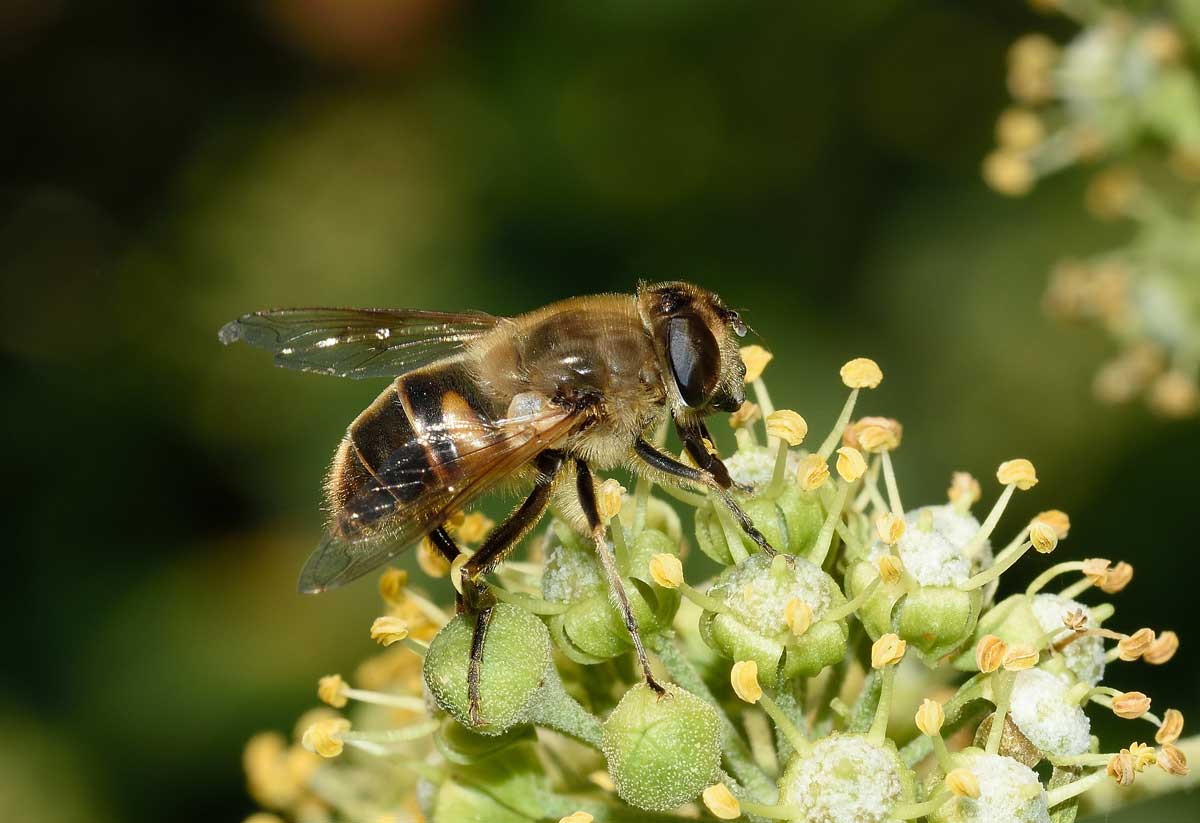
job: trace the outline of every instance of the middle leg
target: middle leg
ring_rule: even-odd
[[[592,475],[586,463],[577,459],[575,463],[578,499],[591,532],[591,536],[631,638],[647,685],[660,695],[666,692],[653,676],[640,634],[638,620],[630,605],[613,552],[606,539],[604,525],[601,521],[597,505]],[[622,527],[616,523],[615,528]]]

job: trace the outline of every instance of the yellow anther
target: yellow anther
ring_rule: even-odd
[[[854,482],[861,478],[867,471],[867,463],[861,452],[853,447],[843,446],[837,450],[838,457],[836,463],[836,468],[841,478],[847,482]]]
[[[1131,785],[1134,781],[1136,773],[1133,764],[1132,757],[1127,749],[1123,749],[1120,753],[1114,755],[1109,759],[1106,770],[1108,776],[1112,778],[1118,785],[1125,786]]]
[[[1137,660],[1149,651],[1155,639],[1155,632],[1149,628],[1142,628],[1130,635],[1125,637],[1118,641],[1118,654],[1120,659],[1127,662]]]
[[[755,703],[761,698],[763,693],[758,680],[758,669],[756,661],[750,660],[744,660],[733,663],[730,676],[732,686],[739,699],[751,704]]]
[[[821,487],[829,479],[829,470],[826,461],[818,454],[811,454],[804,457],[800,462],[797,473],[798,483],[803,491],[813,491]]]
[[[782,409],[773,412],[766,419],[766,430],[768,435],[782,439],[790,446],[796,446],[803,442],[808,432],[808,426],[803,417],[793,410]]]
[[[1151,704],[1151,699],[1142,692],[1133,691],[1119,694],[1112,698],[1111,707],[1114,714],[1123,719],[1137,719],[1149,711]]]
[[[940,702],[927,698],[925,698],[916,713],[914,722],[923,735],[934,736],[939,734],[944,722],[944,709]]]
[[[877,416],[868,416],[855,421],[846,427],[843,433],[843,445],[850,446],[864,451],[868,450],[860,439],[860,433],[869,429],[883,428],[891,435],[885,435],[877,432],[872,435],[875,441],[886,441],[890,450],[898,447],[902,437],[903,427],[901,423],[895,419]]]
[[[1035,520],[1030,527],[1029,538],[1035,550],[1043,554],[1048,554],[1054,551],[1058,543],[1058,538],[1054,528],[1045,522]]]
[[[316,721],[305,730],[301,739],[301,743],[304,748],[325,758],[331,758],[336,757],[342,753],[344,745],[340,736],[351,728],[350,720],[339,717],[328,717]]]
[[[907,646],[906,642],[893,633],[883,634],[872,646],[871,653],[871,661],[873,668],[878,669],[899,663],[906,651]]]
[[[420,542],[417,552],[417,561],[420,568],[430,577],[439,578],[445,577],[450,570],[450,563],[442,554],[427,535]]]
[[[798,637],[806,633],[813,623],[813,612],[810,606],[794,596],[787,603],[785,609],[785,620],[794,635]]]
[[[596,503],[601,522],[607,523],[619,514],[622,506],[622,502],[626,489],[616,480],[611,478],[603,481],[597,489]]]
[[[481,542],[495,525],[493,520],[480,512],[473,512],[464,517],[463,521],[457,528],[454,535],[461,541],[470,544]]]
[[[881,541],[888,545],[895,545],[904,534],[906,529],[905,519],[890,512],[886,512],[875,520],[876,531]]]
[[[1111,571],[1111,564],[1109,560],[1102,558],[1090,558],[1082,561],[1082,572],[1094,585],[1101,586],[1105,584]]]
[[[1060,510],[1052,509],[1040,513],[1033,518],[1034,522],[1039,522],[1044,523],[1051,527],[1054,531],[1056,536],[1059,540],[1065,539],[1068,535],[1070,527],[1070,520],[1068,515]]]
[[[983,161],[982,172],[985,182],[996,192],[1011,196],[1022,196],[1031,190],[1036,179],[1035,170],[1024,152],[1003,147],[987,154]]]
[[[1177,634],[1173,631],[1168,630],[1160,634],[1141,657],[1144,661],[1153,665],[1161,665],[1167,663],[1174,655],[1179,647],[1179,640]]]
[[[731,820],[740,817],[741,811],[739,802],[724,784],[718,783],[706,788],[702,794],[702,799],[705,806],[716,818],[723,820]]]
[[[453,586],[458,594],[463,594],[462,570],[470,558],[465,553],[457,555],[450,565],[450,579]]]
[[[751,426],[761,415],[761,408],[756,404],[746,400],[737,410],[729,416],[728,422],[731,427],[736,429]]]
[[[1082,609],[1075,609],[1070,611],[1063,616],[1063,622],[1066,627],[1076,632],[1081,632],[1085,630],[1089,619],[1087,615]]]
[[[859,427],[855,432],[856,439],[863,450],[871,454],[887,451],[892,451],[900,446],[900,428],[891,426],[871,424]]]
[[[407,584],[408,576],[407,571],[388,566],[379,578],[378,589],[381,597],[388,605],[397,605],[403,600],[404,590]]]
[[[867,358],[856,358],[844,364],[840,370],[840,375],[844,384],[848,387],[854,389],[860,389],[864,388],[873,389],[879,385],[883,378],[882,370],[874,360]]]
[[[654,582],[661,587],[669,589],[678,589],[684,581],[682,564],[679,558],[673,555],[664,553],[659,553],[652,556],[649,565],[649,572]]]
[[[382,646],[386,647],[403,640],[409,635],[408,624],[400,618],[392,616],[382,616],[375,619],[371,627],[370,634],[371,638]]]
[[[319,699],[325,703],[335,708],[341,708],[348,704],[348,699],[343,692],[347,685],[339,674],[332,674],[320,678],[317,691]]]
[[[971,771],[965,768],[956,768],[947,773],[944,783],[954,796],[976,799],[980,797],[980,787],[978,779]]]
[[[984,636],[977,645],[975,655],[977,666],[981,672],[986,673],[994,672],[999,669],[1008,653],[1008,646],[999,636],[989,634]]]
[[[1190,772],[1185,754],[1175,746],[1168,742],[1162,745],[1157,757],[1157,763],[1162,770],[1169,774],[1177,776],[1187,776]]]
[[[1180,711],[1174,708],[1166,710],[1163,716],[1161,725],[1155,737],[1156,742],[1160,744],[1174,743],[1181,736],[1184,724],[1184,717]]]
[[[750,383],[759,378],[768,364],[773,358],[772,354],[759,345],[751,345],[740,348],[739,354],[746,368],[745,382]]]
[[[1135,771],[1140,773],[1147,767],[1156,764],[1156,753],[1153,747],[1146,744],[1135,742],[1130,745],[1129,750]]]
[[[1002,112],[997,121],[995,130],[997,142],[1006,149],[1020,151],[1032,148],[1041,142],[1045,135],[1045,129],[1038,115],[1027,108],[1013,107]]]
[[[947,495],[950,502],[965,508],[969,507],[980,499],[982,494],[979,482],[970,474],[966,472],[953,472],[950,485],[947,490]]]
[[[564,817],[560,818],[559,823],[593,823],[594,818],[591,814],[584,811],[578,811]]]
[[[1003,462],[997,470],[997,479],[1003,485],[1014,485],[1022,491],[1030,489],[1037,484],[1038,480],[1034,466],[1028,459],[1020,458]]]
[[[1008,671],[1016,672],[1032,668],[1037,664],[1040,656],[1038,650],[1026,644],[1014,644],[1008,648],[1007,652],[1004,656],[1002,662],[1003,667]]]
[[[1105,580],[1098,584],[1103,591],[1109,594],[1114,594],[1119,592],[1125,588],[1132,579],[1134,570],[1132,566],[1126,562],[1122,561],[1110,569]]]
[[[902,579],[903,571],[903,565],[899,557],[892,555],[883,555],[878,562],[878,570],[881,578],[885,584],[891,585],[897,583]]]

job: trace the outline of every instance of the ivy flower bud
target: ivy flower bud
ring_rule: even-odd
[[[1126,587],[1132,579],[1134,570],[1132,566],[1127,562],[1121,561],[1114,567],[1109,572],[1105,581],[1097,585],[1106,593],[1111,594],[1118,593]]]
[[[1030,541],[1037,552],[1044,554],[1052,553],[1057,546],[1058,538],[1055,529],[1045,522],[1035,520],[1030,528],[1029,535]]]
[[[814,491],[822,486],[829,479],[829,470],[825,460],[818,454],[811,454],[804,457],[801,461],[797,473],[798,482],[803,491]]]
[[[896,544],[905,533],[906,527],[904,519],[890,512],[884,512],[875,522],[875,529],[881,541],[890,546]]]
[[[903,657],[907,648],[906,642],[893,633],[889,633],[882,636],[871,646],[871,663],[873,668],[879,669],[898,663]]]
[[[479,676],[479,719],[471,718],[467,678],[475,620],[472,615],[460,614],[444,626],[430,644],[423,663],[424,681],[437,704],[460,723],[478,733],[492,735],[500,734],[522,720],[542,683],[551,664],[551,645],[549,635],[541,620],[523,609],[507,603],[500,603],[493,608],[487,630]]]
[[[315,753],[324,758],[334,758],[342,753],[344,746],[341,735],[350,729],[351,725],[349,720],[339,717],[324,717],[311,724],[303,733],[301,740],[302,745],[306,750]]]
[[[1033,518],[1034,522],[1039,522],[1044,523],[1051,527],[1054,531],[1056,536],[1059,540],[1065,539],[1068,535],[1070,527],[1070,519],[1068,515],[1060,510],[1052,509],[1040,513]]]
[[[803,442],[808,432],[808,426],[803,417],[794,411],[785,409],[781,409],[774,412],[766,418],[766,431],[768,435],[782,439],[790,446],[796,446]]]
[[[721,753],[721,733],[717,711],[705,701],[674,685],[665,685],[665,694],[659,695],[644,682],[627,691],[605,722],[602,731],[602,747],[617,794],[632,806],[649,811],[666,811],[693,799],[710,785],[719,768]]]
[[[793,597],[787,604],[785,608],[785,619],[793,634],[798,637],[803,636],[813,624],[813,611],[809,606],[798,598]]]
[[[744,379],[745,383],[750,383],[760,378],[767,365],[773,358],[772,354],[759,345],[750,345],[740,348],[739,353],[742,361],[746,368],[746,373]]]
[[[997,471],[997,479],[1003,485],[1015,485],[1018,489],[1023,491],[1028,490],[1037,484],[1038,480],[1034,466],[1029,460],[1022,458],[1007,461],[1001,464]]]
[[[338,673],[321,677],[318,683],[318,697],[325,703],[335,708],[342,708],[347,705],[348,699],[343,692],[347,684]]]
[[[999,669],[1008,653],[1007,644],[998,636],[989,634],[982,637],[976,647],[975,656],[977,667],[983,673],[992,673]]]
[[[706,788],[702,794],[702,799],[705,806],[716,818],[723,820],[737,819],[741,814],[740,803],[723,783],[717,783]]]
[[[854,389],[860,389],[864,388],[873,389],[879,385],[883,378],[882,371],[876,362],[868,358],[856,358],[844,364],[840,370],[840,375],[844,384],[848,387]]]
[[[409,633],[408,625],[402,618],[391,616],[382,616],[375,619],[370,630],[371,639],[383,646],[387,647],[408,637]]]
[[[1008,671],[1017,672],[1029,669],[1036,665],[1040,656],[1038,650],[1027,644],[1014,644],[1008,648],[1008,652],[1004,655],[1002,665]]]
[[[931,737],[939,734],[944,722],[944,711],[941,702],[925,698],[915,715],[915,724],[922,734]]]
[[[847,482],[854,482],[861,478],[867,471],[867,463],[861,452],[852,447],[844,446],[837,450],[838,458],[836,462],[836,467],[841,478]]]
[[[735,693],[742,701],[752,704],[757,703],[763,693],[758,680],[758,667],[756,662],[752,660],[737,661],[731,668],[731,683]]]
[[[1184,723],[1184,717],[1180,711],[1174,708],[1166,710],[1163,716],[1162,723],[1155,737],[1156,743],[1163,744],[1174,743],[1181,736]]]
[[[731,428],[737,429],[748,427],[754,423],[761,415],[761,408],[756,404],[750,401],[745,401],[738,409],[726,419]]]
[[[954,796],[975,799],[980,797],[980,788],[979,781],[969,769],[959,767],[947,773],[944,781],[947,788]]]
[[[1153,630],[1148,628],[1142,628],[1118,641],[1118,655],[1121,660],[1128,662],[1135,661],[1149,651],[1155,639],[1155,634]]]
[[[682,564],[678,557],[664,553],[657,553],[650,559],[649,572],[654,582],[661,587],[669,589],[678,589],[684,581]]]
[[[1122,693],[1113,697],[1111,703],[1112,710],[1115,715],[1123,719],[1137,719],[1150,710],[1151,699],[1143,693],[1135,691]]]
[[[1157,763],[1162,770],[1169,774],[1179,776],[1187,776],[1190,772],[1186,756],[1180,749],[1170,743],[1166,743],[1161,745],[1157,758]]]
[[[390,605],[398,605],[403,598],[403,592],[407,583],[408,575],[407,571],[388,566],[379,578],[378,587],[379,593],[384,602]]]
[[[586,811],[578,811],[559,819],[558,823],[593,823],[595,817]]]

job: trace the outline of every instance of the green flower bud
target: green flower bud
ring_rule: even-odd
[[[501,603],[494,607],[486,636],[480,673],[480,724],[473,724],[469,715],[467,675],[475,618],[470,615],[459,615],[444,626],[433,640],[424,661],[423,672],[425,683],[438,705],[466,727],[481,734],[501,734],[521,720],[543,681],[551,664],[551,646],[546,628],[537,617],[514,605]]]
[[[832,578],[815,565],[801,558],[790,558],[780,555],[773,559],[761,553],[751,556],[741,564],[726,569],[714,582],[707,593],[724,607],[720,613],[704,612],[700,622],[701,635],[711,647],[731,659],[757,661],[760,682],[767,688],[798,676],[815,676],[826,666],[841,660],[845,652],[848,634],[846,622],[822,620],[827,611],[846,602]],[[797,635],[787,620],[788,603],[796,599],[812,610],[812,623],[803,634]]]
[[[543,579],[543,598],[569,604],[569,610],[551,618],[551,631],[556,643],[568,657],[582,663],[594,663],[626,653],[632,648],[632,641],[622,615],[610,598],[609,588],[593,546],[564,529],[560,529],[548,548]],[[637,618],[643,638],[651,636],[671,624],[680,601],[680,593],[655,585],[649,571],[649,563],[654,554],[678,554],[679,544],[663,532],[647,528],[629,541],[629,556],[626,560],[624,587],[631,606]]]
[[[1054,594],[1036,594],[1032,598],[1019,593],[1006,599],[987,612],[979,621],[972,644],[952,662],[956,668],[968,671],[976,669],[973,653],[974,644],[984,635],[992,633],[1011,645],[1018,644],[1036,645],[1047,633],[1064,630],[1064,617],[1072,612],[1080,610],[1087,618],[1086,628],[1098,628],[1102,622],[1103,608],[1093,609],[1077,601]],[[1100,682],[1105,670],[1105,653],[1102,637],[1079,637],[1065,646],[1061,655],[1052,655],[1039,667],[1056,674],[1064,675],[1075,681],[1095,685]]]
[[[953,755],[956,766],[969,769],[979,783],[979,798],[960,797],[944,804],[929,816],[930,823],[993,823],[997,821],[1016,823],[1050,823],[1046,793],[1034,771],[1011,758],[987,753],[978,749],[970,748]]]
[[[859,615],[872,638],[894,631],[912,647],[926,664],[932,667],[944,656],[955,651],[971,640],[985,597],[982,588],[963,593],[956,587],[992,563],[992,553],[987,541],[973,547],[970,541],[979,529],[979,523],[973,516],[959,512],[952,505],[922,507],[905,514],[905,530],[894,547],[909,578],[917,586],[906,593],[893,587],[880,587],[859,610]],[[847,591],[852,594],[860,592],[878,576],[878,560],[892,550],[878,540],[848,570],[846,580]]]
[[[705,701],[674,685],[666,685],[666,694],[660,695],[643,682],[631,688],[616,706],[603,727],[602,748],[608,763],[609,774],[620,797],[637,808],[652,811],[667,811],[695,798],[715,779],[721,758],[720,729],[717,711]]]
[[[797,821],[854,821],[858,823],[880,823],[892,819],[890,813],[897,804],[912,802],[916,796],[916,782],[913,773],[904,765],[890,740],[877,745],[861,735],[835,733],[814,743],[808,752],[793,757],[779,782],[782,802],[803,809]]]
[[[777,495],[770,497],[764,495],[748,496],[739,492],[734,493],[735,498],[768,542],[779,551],[795,555],[803,555],[813,547],[825,517],[825,510],[818,492],[803,492],[792,482],[788,482]],[[711,506],[702,506],[695,511],[695,525],[697,544],[705,554],[722,565],[732,565],[734,561],[720,518]],[[738,534],[748,554],[757,553],[758,547],[739,530]]]

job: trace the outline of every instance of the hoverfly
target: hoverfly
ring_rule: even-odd
[[[347,583],[376,568],[425,535],[450,562],[460,553],[445,527],[446,520],[490,490],[513,482],[531,488],[526,498],[487,538],[461,569],[463,591],[458,607],[476,615],[468,679],[472,716],[478,715],[478,671],[493,600],[482,580],[536,524],[548,508],[595,544],[648,683],[657,689],[598,511],[592,471],[624,466],[659,481],[707,490],[729,509],[748,537],[766,552],[774,551],[729,493],[733,483],[702,420],[716,411],[734,412],[744,401],[744,368],[735,339],[747,333],[743,321],[712,292],[682,281],[639,286],[635,295],[609,294],[570,298],[511,319],[475,312],[321,308],[272,310],[248,314],[220,329],[221,343],[240,341],[271,351],[278,366],[343,377],[392,379],[375,401],[351,423],[336,452],[325,483],[326,504],[331,516],[327,533],[304,567],[299,580],[300,592],[317,593]],[[652,445],[645,436],[669,416],[694,465],[681,462]]]

